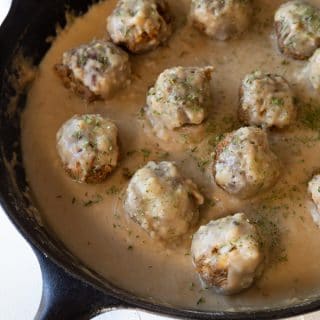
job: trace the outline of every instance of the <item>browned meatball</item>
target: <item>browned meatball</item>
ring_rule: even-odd
[[[296,114],[296,108],[294,104],[293,93],[287,81],[282,76],[274,74],[267,74],[257,71],[246,76],[242,82],[240,93],[239,117],[245,124],[259,126],[266,128],[271,127],[275,127],[282,128],[291,124],[295,120]]]
[[[65,86],[70,89],[78,95],[89,101],[93,101],[99,99],[109,98],[119,89],[125,86],[129,80],[131,69],[128,54],[110,42],[99,40],[95,40],[90,43],[68,51],[63,54],[62,63],[55,66],[55,70],[62,80]]]
[[[154,49],[167,40],[171,34],[172,30],[171,23],[171,19],[168,6],[166,0],[120,0],[112,14],[108,17],[107,24],[107,30],[113,42],[117,44],[125,47],[130,51],[134,53],[140,53]]]
[[[63,166],[68,174],[75,180],[79,182],[94,183],[98,183],[104,181],[109,174],[113,171],[117,164],[119,154],[119,150],[117,142],[117,137],[118,131],[116,125],[111,121],[99,115],[86,115],[80,116],[76,115],[63,124],[57,134],[57,150]]]
[[[309,79],[310,83],[315,90],[319,92],[320,88],[320,49],[317,49],[309,60],[306,70],[307,72],[307,78]]]
[[[310,213],[315,224],[319,227],[320,227],[320,181],[320,176],[319,174],[312,177],[308,184],[308,190],[312,200],[312,202],[310,206]]]
[[[147,96],[147,114],[152,125],[155,131],[160,131],[164,128],[171,130],[181,127],[186,124],[199,124],[203,122],[209,110],[212,106],[212,96],[210,83],[214,67],[208,66],[206,67],[176,67],[167,69],[160,74],[154,86],[149,89]]]
[[[125,209],[129,216],[139,224],[151,237],[160,239],[164,241],[173,241],[185,235],[188,231],[198,220],[198,207],[202,204],[204,200],[197,187],[190,179],[183,177],[175,163],[164,161],[158,163],[151,161],[142,168],[137,171],[132,178],[128,186],[124,205]]]
[[[275,15],[275,28],[278,40],[278,44],[281,51],[284,54],[295,59],[302,60],[309,58],[320,45],[320,10],[317,8],[305,2],[298,0],[292,0],[280,6]]]
[[[207,225],[201,226],[199,230],[193,235],[191,251],[196,270],[207,288],[214,288],[218,293],[228,295],[237,293],[251,286],[255,279],[261,274],[263,267],[264,253],[261,249],[258,232],[255,227],[247,218],[245,214],[241,213],[237,214],[209,222]]]
[[[252,5],[251,0],[192,0],[190,16],[193,23],[198,29],[210,37],[219,40],[226,40],[234,37],[244,32],[250,24],[250,20],[252,13]]]
[[[279,161],[274,153],[270,149],[266,132],[260,128],[254,127],[244,127],[228,134],[217,146],[215,154],[214,171],[214,175],[216,183],[227,192],[241,198],[249,198],[260,192],[269,188],[275,183],[280,174]]]

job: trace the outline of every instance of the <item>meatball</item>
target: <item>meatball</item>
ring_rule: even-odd
[[[316,175],[309,181],[308,186],[308,190],[311,196],[313,202],[313,206],[311,206],[310,211],[310,212],[315,223],[320,227],[320,175]]]
[[[320,49],[317,49],[314,53],[312,57],[310,59],[307,68],[307,76],[313,88],[318,91],[320,90]]]
[[[131,70],[128,54],[110,42],[99,40],[93,40],[90,44],[82,45],[64,53],[62,63],[55,66],[55,70],[62,80],[65,86],[80,96],[89,101],[93,101],[99,99],[109,98],[119,89],[125,86],[129,81]]]
[[[210,37],[219,40],[225,40],[243,33],[248,27],[250,23],[250,18],[252,14],[252,5],[251,0],[192,0],[190,14],[192,23],[200,30]]]
[[[205,200],[198,190],[197,186],[190,180],[183,177],[174,163],[168,162],[164,162],[156,163],[152,161],[146,165],[135,173],[130,182],[127,189],[124,205],[125,209],[129,216],[139,224],[151,237],[166,241],[176,240],[184,235],[198,220],[198,208]]]
[[[264,74],[258,71],[246,76],[243,81],[240,90],[240,98],[239,117],[245,124],[254,125],[265,127],[275,127],[282,128],[292,123],[296,116],[296,109],[294,105],[293,96],[290,86],[283,77],[275,74]]]
[[[212,100],[210,84],[213,68],[209,66],[207,67],[176,67],[166,70],[160,74],[154,86],[149,91],[147,95],[147,114],[153,127],[172,129],[178,128],[186,124],[200,124],[206,117],[208,108],[212,107]]]
[[[94,183],[98,183],[104,181],[110,172],[116,167],[119,154],[119,150],[117,142],[118,131],[116,125],[111,121],[99,115],[90,115],[74,116],[62,125],[57,134],[57,150],[63,165],[67,173],[75,180],[79,182]]]
[[[214,162],[214,175],[216,183],[227,192],[232,194],[241,198],[248,198],[258,193],[267,189],[273,185],[279,176],[280,170],[280,166],[279,161],[274,153],[270,150],[266,132],[262,129],[255,127],[243,127],[231,133],[227,134],[225,138],[217,145]]]
[[[113,12],[107,19],[107,30],[113,42],[123,46],[133,53],[140,53],[154,49],[167,40],[172,33],[171,20],[168,6],[166,0],[119,0],[117,5]]]
[[[251,286],[255,279],[263,272],[264,253],[261,249],[261,242],[259,234],[255,226],[247,219],[245,214],[241,213],[237,214],[209,222],[207,225],[203,226],[194,234],[192,242],[191,250],[193,261],[197,271],[206,287],[214,288],[218,293],[228,295],[237,293]]]
[[[309,58],[320,45],[320,10],[305,2],[293,0],[295,1],[290,1],[280,6],[275,15],[275,28],[280,50],[286,55],[296,59],[303,60]]]

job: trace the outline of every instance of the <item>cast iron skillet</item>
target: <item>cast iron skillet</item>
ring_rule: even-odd
[[[30,204],[36,206],[27,195],[29,191],[22,162],[20,135],[20,113],[25,104],[26,93],[19,94],[17,101],[17,111],[13,114],[7,112],[10,100],[16,93],[8,78],[18,73],[12,62],[17,52],[22,51],[25,56],[30,57],[36,66],[49,48],[48,36],[54,36],[57,23],[65,25],[65,9],[73,10],[77,14],[83,14],[95,0],[13,0],[11,11],[0,29],[0,182],[0,201],[8,216],[35,251],[40,263],[43,279],[43,292],[41,304],[36,319],[42,320],[49,319],[69,320],[74,319],[88,319],[109,308],[138,308],[161,314],[165,314],[184,319],[272,319],[283,317],[288,317],[320,309],[320,300],[313,301],[279,309],[254,312],[224,312],[184,310],[155,304],[143,300],[108,283],[97,274],[87,268],[64,247],[62,243],[33,217],[26,212]],[[16,157],[17,162],[13,169],[8,168],[8,163]]]

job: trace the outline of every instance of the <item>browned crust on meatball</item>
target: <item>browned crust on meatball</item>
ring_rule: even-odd
[[[245,111],[242,106],[243,101],[243,97],[244,93],[243,85],[242,83],[239,89],[239,100],[238,113],[238,117],[239,121],[243,123],[248,124],[249,120],[248,122],[249,116],[248,111]]]
[[[228,133],[217,145],[215,150],[214,159],[214,164],[217,161],[220,155],[228,145],[232,139],[233,133]]]
[[[218,288],[222,288],[226,285],[228,277],[228,271],[229,270],[225,269],[214,268],[206,263],[205,262],[206,257],[202,255],[196,262],[196,269],[197,271],[205,281],[205,282],[211,286],[217,287]]]
[[[137,37],[135,39],[134,43],[132,42],[127,43],[121,45],[126,45],[131,52],[136,53],[142,53],[151,50],[150,48],[143,48],[143,45],[157,38],[157,35],[159,30],[155,28],[154,28],[148,33],[144,32]]]
[[[106,165],[100,168],[96,169],[94,168],[89,171],[86,176],[84,180],[80,180],[81,174],[81,169],[79,164],[79,169],[76,171],[72,170],[65,165],[64,168],[65,172],[74,180],[78,182],[82,182],[90,184],[96,184],[104,182],[109,174],[116,168],[110,165]]]
[[[306,55],[298,54],[289,49],[287,46],[285,46],[282,40],[281,34],[282,24],[280,21],[276,21],[275,24],[275,31],[276,33],[278,46],[282,54],[283,54],[296,60],[304,60],[308,59],[311,55]]]
[[[243,106],[244,87],[242,82],[239,88],[239,101],[238,112],[238,117],[239,121],[247,125],[250,125],[250,118],[249,111],[244,109]],[[280,75],[274,75],[277,77],[281,78],[282,81],[287,84],[290,89],[290,85],[286,79]],[[271,76],[272,80],[276,81],[274,76]]]
[[[215,170],[216,162],[217,162],[220,155],[226,147],[227,147],[231,140],[233,135],[233,133],[227,133],[224,138],[217,144],[213,154],[213,160],[211,168],[211,171],[214,177],[215,177],[216,173],[216,168]],[[223,188],[220,184],[216,182],[216,184],[222,188]]]
[[[66,164],[63,164],[64,169],[67,174],[74,180],[78,182],[86,183],[91,184],[98,184],[104,182],[107,178],[117,167],[117,165],[115,166],[109,165],[105,165],[99,168],[94,168],[94,159],[91,166],[93,168],[88,172],[84,180],[80,179],[82,173],[80,163],[78,163],[76,172],[74,171],[69,168],[68,168]],[[119,150],[121,149],[119,137],[117,137],[117,142]],[[117,163],[119,162],[120,158],[120,152],[118,152],[118,156],[116,162]]]
[[[116,43],[120,46],[126,48],[133,53],[141,53],[146,52],[152,50],[152,48],[144,48],[144,44],[146,44],[149,42],[158,38],[159,32],[161,32],[161,29],[157,28],[152,28],[149,33],[145,32],[141,33],[135,40],[134,42],[130,42],[126,41],[118,42]],[[170,12],[169,7],[166,1],[157,1],[157,11],[159,15],[163,18],[166,24],[170,27],[171,27],[171,16]]]
[[[157,10],[159,14],[164,20],[168,25],[171,24],[171,20],[172,20],[170,11],[168,3],[165,1],[160,1],[162,2],[157,1]]]
[[[202,23],[194,19],[192,21],[193,26],[197,29],[203,33],[206,33],[206,28],[205,24]]]
[[[96,100],[101,100],[102,98],[101,96],[97,95],[94,93],[79,80],[75,78],[73,73],[71,69],[65,65],[63,64],[57,64],[53,67],[56,73],[62,81],[64,86],[65,87],[84,99],[88,102],[92,102]]]
[[[204,75],[207,81],[211,81],[212,77],[213,70],[214,72],[215,70],[215,69],[211,67],[212,68],[207,68],[204,73]]]

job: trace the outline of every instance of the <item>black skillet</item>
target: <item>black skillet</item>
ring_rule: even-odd
[[[112,308],[138,308],[183,319],[272,319],[288,317],[320,309],[320,299],[312,300],[292,306],[254,312],[224,312],[184,310],[155,304],[145,301],[134,295],[109,284],[98,275],[87,268],[75,257],[43,226],[39,225],[36,219],[30,216],[27,212],[31,199],[26,195],[29,191],[22,162],[20,138],[20,112],[25,106],[26,93],[19,94],[16,112],[12,114],[7,112],[9,105],[10,97],[15,96],[16,92],[9,80],[9,76],[16,75],[17,71],[12,64],[15,55],[22,50],[23,54],[32,59],[34,65],[38,64],[50,46],[46,39],[50,36],[54,36],[57,24],[65,25],[65,9],[71,10],[80,15],[85,12],[94,0],[13,0],[12,7],[6,19],[0,29],[0,182],[0,201],[6,213],[17,228],[33,248],[39,260],[43,278],[43,294],[40,307],[36,317],[40,320],[49,319],[69,320],[74,319],[89,319],[105,310]],[[7,165],[16,156],[17,162],[12,171]]]

